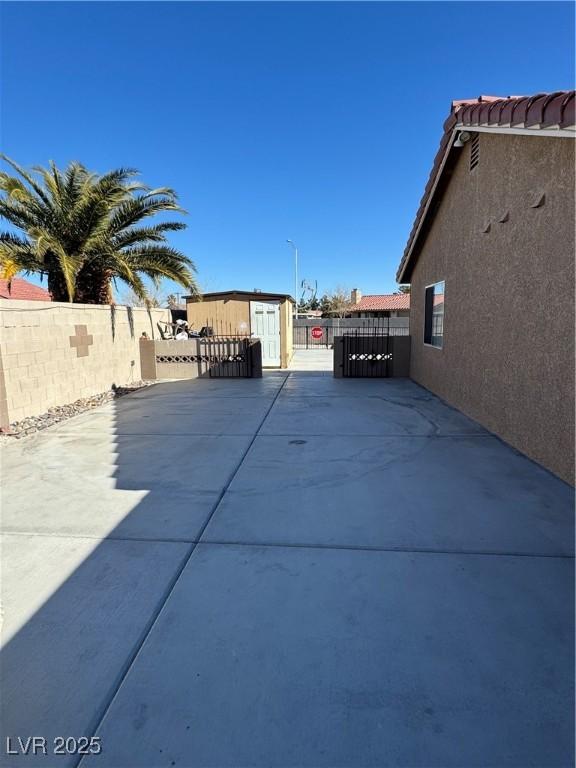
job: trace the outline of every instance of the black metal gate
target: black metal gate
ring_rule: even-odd
[[[343,339],[343,377],[387,377],[391,374],[389,364],[392,358],[392,349],[391,338],[388,334],[384,335],[378,334],[369,334],[363,333],[344,334]]]
[[[293,345],[294,349],[306,349],[325,348],[330,349],[333,345],[335,332],[335,328],[324,324],[318,327],[322,327],[322,335],[318,338],[312,335],[313,326],[309,325],[298,325],[294,324],[293,331]]]
[[[252,363],[250,338],[235,338],[214,336],[200,340],[200,345],[203,353],[203,357],[209,371],[209,377],[214,378],[230,377],[235,378],[252,376]]]
[[[295,320],[293,326],[293,345],[294,349],[332,348],[336,338],[348,333],[367,334],[387,334],[391,336],[409,336],[409,319],[405,317],[380,317],[378,318],[322,318],[317,320],[299,319]],[[314,328],[319,328],[322,333],[313,332]]]

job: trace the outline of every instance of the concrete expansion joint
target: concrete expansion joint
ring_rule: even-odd
[[[406,554],[429,555],[501,557],[538,558],[569,560],[574,560],[576,555],[561,553],[529,552],[462,549],[403,547],[376,547],[356,545],[319,544],[272,542],[220,541],[207,539],[198,542],[198,546],[234,547],[290,549],[372,552],[386,554]]]
[[[195,550],[198,546],[261,548],[373,552],[381,553],[434,554],[466,556],[466,555],[479,556],[543,558],[575,560],[576,555],[560,553],[505,551],[492,551],[488,550],[404,547],[385,547],[339,544],[325,544],[296,542],[248,541],[233,540],[229,541],[214,539],[195,539],[151,537],[119,536],[112,535],[104,537],[74,534],[58,534],[51,532],[4,531],[1,536],[8,537],[25,537],[85,540],[103,543],[110,542],[150,543],[161,544],[190,545]]]
[[[132,652],[126,664],[124,669],[106,703],[99,714],[95,723],[89,730],[91,736],[96,734],[120,690],[127,676],[134,664],[147,639],[158,620],[164,607],[172,594],[184,570],[190,561],[196,549],[200,545],[203,534],[219,507],[221,502],[251,449],[287,380],[288,376],[279,388],[248,445],[235,468],[217,499],[211,511],[200,530],[196,541],[189,543],[189,550],[185,555],[179,568],[170,582],[164,595],[159,602],[141,637]],[[74,764],[74,768],[79,768],[83,760],[83,755]],[[160,544],[162,540],[155,539]],[[186,542],[180,541],[181,544]]]
[[[485,440],[487,439],[500,440],[497,436],[489,433],[461,433],[447,434],[425,433],[421,434],[397,433],[377,432],[379,433],[364,433],[358,436],[363,438],[386,439],[391,438],[398,439],[402,438],[409,439],[453,439],[466,440],[479,438]],[[345,433],[330,432],[329,434],[323,433],[306,432],[306,437],[335,438],[348,438],[352,437],[349,433]],[[285,433],[279,433],[268,432],[259,436],[268,438],[275,437],[297,437],[298,433],[293,432]]]

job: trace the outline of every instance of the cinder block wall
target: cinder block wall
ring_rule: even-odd
[[[139,339],[144,331],[151,338],[158,338],[157,320],[169,320],[167,309],[147,309],[31,301],[0,300],[0,427],[45,412],[51,407],[65,404],[106,391],[114,385],[121,386],[141,379]]]

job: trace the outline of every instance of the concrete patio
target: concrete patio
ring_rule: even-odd
[[[313,372],[317,374],[323,373],[327,375],[332,375],[333,369],[333,350],[329,348],[320,346],[307,349],[295,349],[290,365],[290,370],[295,371],[304,371]]]
[[[405,380],[336,380],[320,371],[267,372],[261,380],[197,380],[158,384],[7,447],[3,459],[3,643],[0,672],[2,739],[40,735],[48,739],[48,755],[2,755],[4,765],[227,768],[472,768],[564,768],[573,764],[573,493],[569,487],[412,382]],[[101,755],[51,755],[54,736],[101,736]]]

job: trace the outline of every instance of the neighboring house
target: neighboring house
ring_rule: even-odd
[[[262,367],[276,367],[287,368],[293,353],[293,312],[294,300],[290,295],[255,291],[230,290],[221,292],[206,293],[200,296],[185,296],[188,322],[192,328],[199,330],[203,327],[210,327],[217,336],[250,336],[260,338],[262,345]]]
[[[419,210],[396,276],[399,282],[411,284],[411,377],[565,480],[573,482],[574,456],[574,91],[523,97],[488,97],[454,102]]]
[[[32,283],[22,278],[15,277],[10,281],[0,278],[0,298],[33,301],[51,301],[51,295],[47,290]]]
[[[402,293],[395,294],[367,295],[363,296],[359,289],[353,289],[351,293],[351,302],[347,312],[351,317],[369,318],[386,317],[409,317],[410,313],[410,294]]]
[[[322,310],[303,310],[299,309],[297,315],[297,319],[313,319],[322,317]]]

